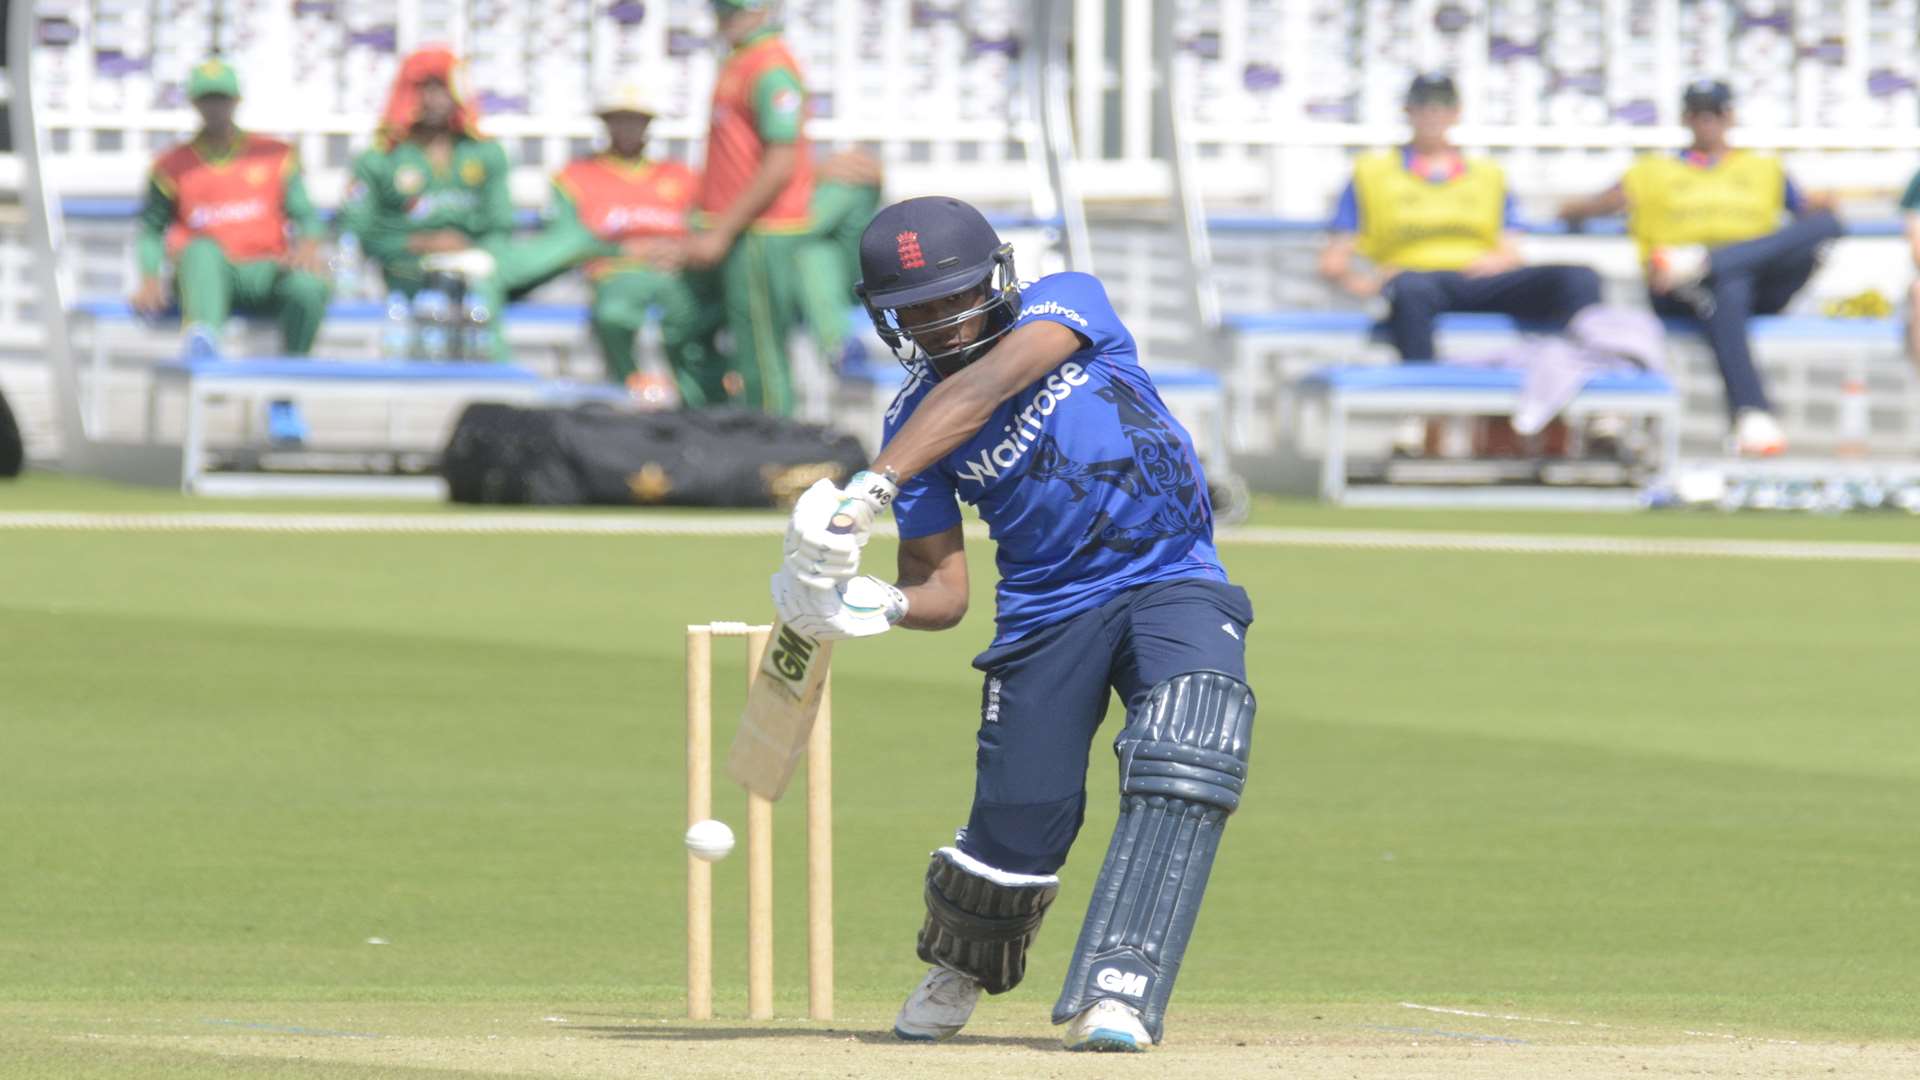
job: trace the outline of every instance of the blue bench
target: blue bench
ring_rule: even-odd
[[[161,395],[172,388],[184,392],[185,418],[182,432],[180,482],[183,492],[200,492],[206,484],[207,407],[222,395],[240,395],[270,399],[315,395],[363,399],[391,405],[397,398],[462,404],[482,400],[529,404],[570,404],[593,400],[624,401],[628,395],[619,387],[554,381],[514,365],[478,362],[417,363],[270,357],[256,359],[172,361],[155,364],[146,404],[146,439],[155,443]]]
[[[1358,416],[1402,417],[1408,415],[1511,415],[1520,404],[1523,374],[1514,370],[1419,364],[1415,365],[1342,365],[1316,369],[1297,383],[1295,424],[1301,423],[1308,408],[1319,407],[1325,410],[1326,429],[1319,471],[1318,491],[1322,499],[1338,502],[1345,498],[1349,476],[1347,448],[1350,421]],[[1658,374],[1601,375],[1587,383],[1563,414],[1572,420],[1602,414],[1654,420],[1660,434],[1662,478],[1670,475],[1678,459],[1682,403],[1672,383]]]
[[[92,390],[104,386],[109,363],[110,341],[100,328],[115,325],[146,328],[178,328],[177,311],[152,319],[139,313],[123,298],[96,298],[77,301],[69,310],[79,324],[90,325],[88,418],[95,431],[104,427],[104,394]],[[504,314],[503,328],[535,328],[540,345],[576,340],[584,341],[588,309],[580,304],[524,303],[509,305]],[[325,324],[363,327],[370,333],[386,319],[385,304],[368,301],[341,301],[328,304]],[[368,378],[381,377],[388,386],[394,385],[389,373],[406,365],[322,361],[332,382],[351,378],[346,369],[365,369]],[[175,342],[136,342],[122,335],[120,347],[132,347],[150,356],[175,350]],[[168,367],[164,362],[154,370],[157,378]],[[244,362],[267,362],[264,358],[248,358]],[[446,368],[450,365],[412,365]],[[528,378],[539,377],[527,371]],[[474,367],[499,367],[489,364]]]
[[[1293,350],[1335,358],[1357,356],[1369,343],[1383,340],[1380,325],[1369,312],[1299,310],[1228,314],[1223,319],[1231,361],[1236,449],[1254,451],[1273,441],[1265,402],[1283,399],[1282,386],[1275,381],[1275,351]],[[1814,343],[1869,350],[1899,348],[1905,327],[1901,319],[1846,319],[1804,315],[1759,316],[1750,321],[1749,333],[1757,343]],[[1491,351],[1518,334],[1548,332],[1552,327],[1487,313],[1450,313],[1437,319],[1437,333],[1457,344],[1464,338]],[[1681,341],[1699,341],[1698,325],[1688,320],[1665,320],[1669,337]]]

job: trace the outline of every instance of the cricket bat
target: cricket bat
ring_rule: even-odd
[[[780,622],[773,629],[751,686],[728,758],[728,775],[751,792],[771,802],[781,798],[807,745],[821,703],[830,660],[831,643],[807,636]],[[829,532],[846,534],[855,528],[848,501],[844,501],[829,523]]]
[[[772,802],[782,797],[806,747],[823,697],[832,643],[811,638],[783,624],[775,624],[747,696],[746,704],[728,756],[728,775],[752,792]]]

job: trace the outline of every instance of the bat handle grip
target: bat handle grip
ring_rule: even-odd
[[[845,535],[852,534],[855,530],[855,520],[848,508],[852,505],[852,500],[845,500],[830,519],[827,532],[836,535]]]

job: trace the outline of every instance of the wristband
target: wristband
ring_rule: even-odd
[[[899,491],[894,470],[888,469],[879,474],[863,469],[850,479],[845,489],[847,496],[866,502],[878,514],[891,506]]]

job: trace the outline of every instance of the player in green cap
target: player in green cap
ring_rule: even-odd
[[[131,303],[140,313],[155,317],[173,302],[163,275],[170,258],[189,356],[217,356],[219,336],[232,312],[279,317],[284,352],[298,357],[310,351],[325,312],[329,289],[319,242],[321,226],[305,189],[296,151],[285,142],[240,130],[233,120],[240,92],[237,74],[217,57],[200,64],[190,74],[186,91],[203,124],[193,138],[162,153],[152,166],[136,244],[140,283]],[[269,413],[269,432],[277,441],[292,442],[304,437],[304,426],[289,402],[274,402]]]
[[[468,288],[495,317],[501,310],[512,269],[503,260],[514,221],[507,156],[498,143],[479,135],[477,111],[457,90],[458,58],[442,47],[418,49],[403,62],[382,118],[375,146],[358,157],[342,212],[342,225],[357,236],[365,253],[380,266],[386,286],[411,298],[423,286],[429,259],[457,266]],[[496,335],[493,349],[496,359],[506,359],[505,345]]]
[[[217,336],[234,308],[249,313],[280,315],[286,352],[301,356],[311,349],[329,294],[319,247],[320,224],[304,187],[296,151],[284,142],[240,130],[233,120],[240,89],[234,69],[216,58],[197,67],[189,77],[188,94],[203,123],[195,137],[160,154],[152,168],[136,246],[141,281],[132,303],[145,314],[158,314],[170,305],[163,275],[169,255],[175,262],[175,283],[186,329]]]

